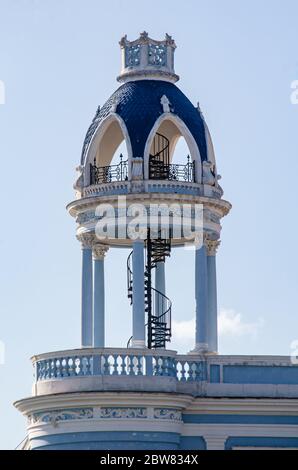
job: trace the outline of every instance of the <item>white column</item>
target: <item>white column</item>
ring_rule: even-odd
[[[225,443],[229,436],[225,435],[217,435],[216,432],[216,426],[214,429],[214,434],[209,433],[211,434],[204,435],[205,443],[206,441],[207,450],[224,450],[225,448]]]
[[[159,262],[156,264],[155,275],[155,289],[164,295],[166,295],[165,274],[165,262]],[[156,293],[155,296],[155,310],[157,315],[161,315],[163,312],[165,307],[164,303],[164,299]]]
[[[216,252],[220,242],[219,240],[206,240],[207,252],[207,264],[208,286],[208,340],[210,352],[217,353],[218,351],[218,322],[217,299],[217,289],[216,266]]]
[[[80,236],[80,240],[82,244],[82,283],[81,318],[81,343],[82,347],[92,347],[92,292],[93,288],[92,283],[92,250],[93,234],[85,234]]]
[[[207,251],[204,243],[200,248],[196,248],[195,253],[195,287],[196,309],[196,327],[195,350],[192,352],[201,353],[205,353],[209,351],[208,338],[208,312],[207,269]]]
[[[109,248],[105,245],[99,244],[95,244],[92,249],[93,253],[94,264],[93,281],[93,347],[105,348],[105,296],[104,273],[104,259],[105,255]]]
[[[133,271],[133,316],[132,347],[139,348],[145,348],[145,302],[144,279],[144,241],[139,239],[133,242],[133,253],[132,257]]]

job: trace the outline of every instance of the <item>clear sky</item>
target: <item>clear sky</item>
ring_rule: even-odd
[[[218,291],[220,315],[220,354],[290,354],[290,343],[298,337],[297,280],[297,149],[298,105],[290,104],[291,82],[298,79],[298,3],[294,0],[237,1],[233,0],[142,1],[130,0],[0,0],[0,79],[5,84],[6,100],[0,107],[1,205],[0,339],[5,346],[5,361],[0,367],[0,447],[13,448],[25,437],[25,421],[13,407],[12,401],[30,395],[32,372],[29,357],[35,353],[78,347],[80,343],[80,299],[81,249],[75,238],[75,223],[65,210],[65,205],[75,197],[72,187],[85,133],[98,105],[102,105],[118,85],[115,79],[120,69],[119,39],[125,34],[134,40],[143,29],[156,39],[163,39],[165,31],[174,36],[177,44],[175,64],[181,79],[178,85],[195,104],[199,101],[213,138],[224,195],[234,205],[230,215],[223,221],[222,242],[218,255]],[[192,347],[194,306],[193,270],[193,253],[181,249],[173,252],[167,267],[168,296],[172,299],[175,333],[173,346],[185,352]],[[131,314],[126,294],[126,250],[110,250],[106,262],[106,288],[107,339],[110,346],[124,346],[130,334]]]

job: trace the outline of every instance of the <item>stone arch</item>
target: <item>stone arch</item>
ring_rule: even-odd
[[[129,179],[130,179],[131,168],[132,150],[130,138],[125,124],[122,118],[117,113],[112,113],[99,124],[94,134],[87,150],[84,165],[84,176],[85,186],[89,185],[90,172],[89,171],[89,164],[94,162],[94,158],[98,166],[106,166],[110,165],[115,152],[121,143],[125,141],[128,159]]]
[[[199,149],[193,136],[184,122],[176,115],[169,113],[163,113],[157,120],[151,130],[146,142],[144,153],[144,175],[145,179],[148,179],[149,171],[149,159],[150,151],[154,137],[157,132],[165,136],[170,141],[170,160],[172,159],[176,145],[180,137],[184,138],[188,147],[192,161],[195,161],[196,182],[201,183],[202,174],[201,171],[201,158]]]

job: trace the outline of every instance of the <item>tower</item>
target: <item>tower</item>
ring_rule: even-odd
[[[109,248],[128,247],[132,249],[127,265],[128,296],[131,301],[133,322],[130,345],[135,348],[164,348],[171,337],[172,304],[165,291],[165,267],[166,259],[174,248],[190,242],[185,233],[186,207],[193,213],[187,216],[190,230],[198,224],[196,244],[201,237],[200,249],[196,250],[196,268],[197,334],[194,348],[196,352],[217,353],[217,320],[215,254],[220,234],[220,219],[230,210],[230,204],[222,199],[222,190],[219,185],[214,153],[210,134],[199,107],[194,106],[174,83],[179,79],[174,70],[175,41],[167,34],[164,41],[153,41],[145,31],[137,40],[131,42],[125,37],[121,39],[122,69],[117,81],[122,84],[96,114],[88,131],[84,142],[78,179],[75,185],[78,198],[67,207],[78,223],[77,236],[83,247],[82,324],[82,347],[104,347],[104,257]],[[186,140],[189,150],[183,161],[173,162],[176,144],[180,136]],[[128,213],[138,215],[138,206],[144,211],[142,225],[138,233],[131,233],[131,218]],[[115,150],[125,141],[126,155],[115,156]],[[168,210],[168,228],[159,219],[165,219],[164,210]],[[108,235],[104,236],[101,217],[105,219]],[[93,283],[92,278],[92,253],[94,258]],[[179,217],[185,219],[183,228]]]
[[[223,197],[211,137],[199,106],[194,106],[175,84],[179,79],[174,70],[175,41],[168,34],[163,41],[152,40],[145,31],[134,41],[121,38],[122,68],[119,77],[120,86],[97,112],[86,134],[75,186],[76,198],[66,207],[77,223],[76,235],[82,249],[81,348],[33,356],[35,379],[32,397],[18,401],[15,406],[28,418],[28,449],[192,449],[221,448],[235,445],[234,436],[263,435],[259,429],[243,430],[247,421],[240,422],[242,415],[253,414],[261,399],[275,396],[279,367],[284,371],[291,385],[296,371],[287,358],[278,360],[260,358],[222,357],[218,355],[217,331],[216,253],[219,243],[222,217],[228,214],[231,206]],[[194,246],[195,270],[193,281],[195,286],[196,322],[195,343],[187,355],[180,355],[170,349],[172,319],[176,310],[166,292],[166,261],[176,248],[186,244]],[[126,348],[109,348],[105,341],[105,296],[104,263],[110,249],[117,250],[123,247],[132,249],[127,261],[127,294],[132,307],[132,331]],[[184,138],[189,151],[183,160],[175,161],[175,148],[180,137]],[[255,397],[257,404],[248,409],[246,403],[247,397]],[[239,423],[239,429],[222,427],[218,423]],[[258,387],[266,375],[270,388]],[[124,142],[124,151],[118,156],[118,148]],[[289,391],[278,389],[285,399]]]

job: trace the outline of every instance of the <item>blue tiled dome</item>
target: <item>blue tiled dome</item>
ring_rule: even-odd
[[[83,145],[81,163],[84,164],[85,159],[88,146],[98,126],[109,114],[114,103],[117,102],[117,113],[125,122],[130,138],[132,147],[133,157],[143,157],[146,142],[152,128],[156,121],[163,112],[160,100],[163,95],[166,95],[171,105],[171,111],[179,117],[185,124],[193,136],[198,146],[202,160],[207,160],[206,140],[205,137],[204,124],[199,112],[177,86],[170,82],[155,80],[139,80],[125,83],[117,89],[100,110],[96,114],[89,128]]]

